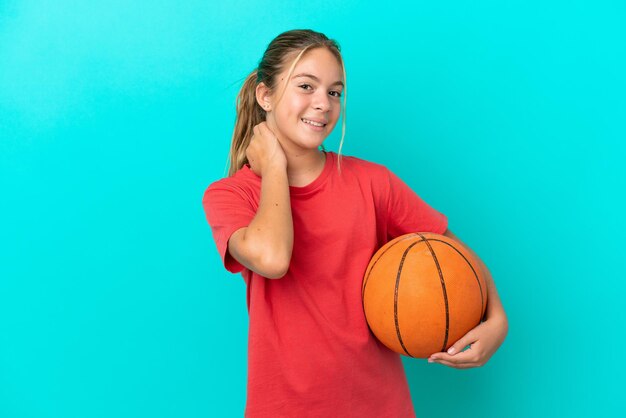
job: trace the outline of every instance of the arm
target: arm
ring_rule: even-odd
[[[230,255],[247,268],[267,278],[279,278],[285,275],[289,267],[293,246],[293,224],[291,211],[286,159],[279,143],[264,122],[253,129],[255,134],[246,153],[252,170],[262,178],[260,203],[256,213],[249,225],[234,232],[228,242],[228,251]]]
[[[472,255],[477,261],[484,274],[488,289],[487,306],[483,322],[471,330],[451,347],[448,352],[436,353],[430,356],[429,361],[443,364],[450,367],[461,368],[479,367],[485,364],[503,342],[508,332],[508,320],[495,286],[492,276],[483,261],[474,252],[448,229],[444,235],[462,244]],[[462,351],[467,345],[471,346],[468,350]]]
[[[465,244],[448,229],[444,234],[446,236],[453,239],[462,244],[464,248],[466,248],[478,263],[483,272],[487,284],[488,292],[488,298],[487,296],[488,304],[483,321],[490,319],[494,319],[503,323],[503,325],[508,325],[507,318],[496,288],[494,281],[490,272],[485,264],[471,248]]]

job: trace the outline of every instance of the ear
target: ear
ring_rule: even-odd
[[[256,99],[259,105],[267,112],[271,110],[272,98],[269,88],[262,82],[257,85],[256,90]]]

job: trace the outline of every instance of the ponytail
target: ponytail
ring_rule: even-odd
[[[229,157],[229,165],[228,176],[232,176],[238,170],[248,163],[245,152],[253,135],[253,128],[258,124],[265,120],[265,112],[256,101],[257,69],[255,69],[246,79],[238,95],[236,103],[236,120],[231,143],[231,147]]]

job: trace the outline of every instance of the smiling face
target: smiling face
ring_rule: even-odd
[[[305,53],[297,63],[289,80],[287,78],[292,61],[289,61],[285,68],[278,76],[274,95],[264,94],[263,86],[256,94],[262,107],[268,103],[270,107],[266,119],[268,124],[279,140],[286,152],[300,153],[317,149],[334,128],[339,118],[341,107],[341,97],[343,90],[343,72],[341,64],[335,56],[325,47],[318,47]]]

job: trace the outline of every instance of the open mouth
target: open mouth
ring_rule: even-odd
[[[305,123],[313,127],[322,128],[326,126],[326,124],[313,121],[304,118],[300,119]]]

